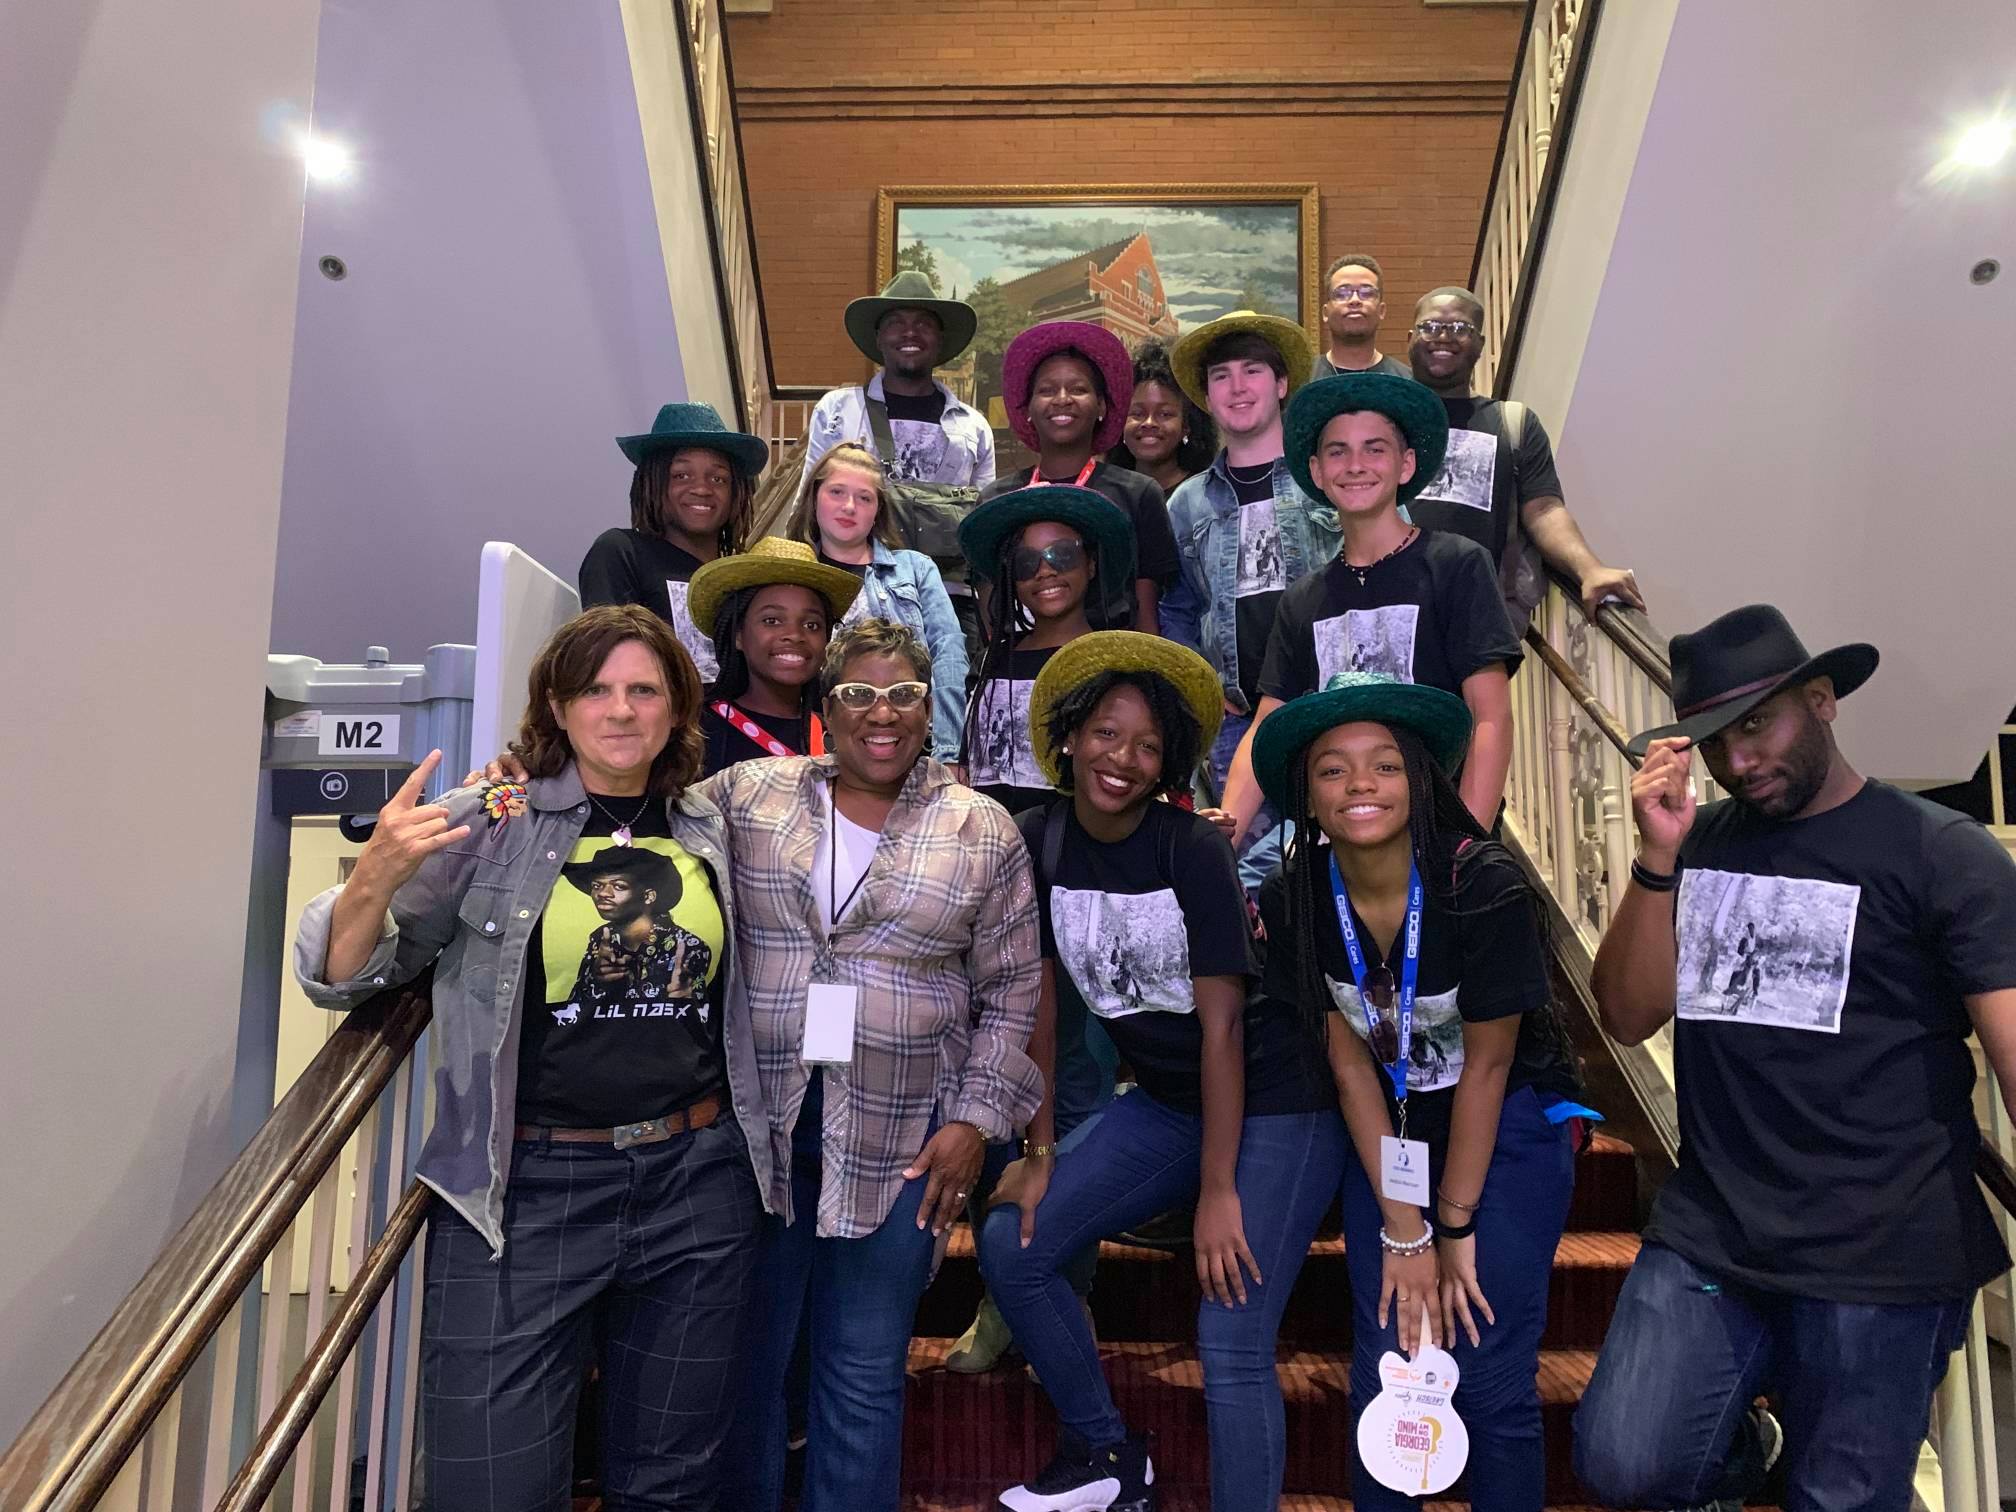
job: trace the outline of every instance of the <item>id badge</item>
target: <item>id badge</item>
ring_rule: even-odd
[[[801,1058],[804,1063],[812,1065],[849,1065],[852,1061],[859,992],[858,986],[814,982],[808,985]]]
[[[1426,1207],[1430,1204],[1429,1150],[1426,1142],[1381,1135],[1381,1192],[1388,1200]]]

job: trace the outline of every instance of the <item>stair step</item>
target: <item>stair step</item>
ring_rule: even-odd
[[[1093,1290],[1094,1316],[1102,1340],[1145,1341],[1194,1338],[1199,1292],[1190,1255],[1107,1241],[1100,1245],[1100,1277]],[[1551,1349],[1599,1348],[1614,1304],[1641,1241],[1629,1232],[1570,1232],[1561,1237],[1550,1283],[1548,1328],[1542,1344]],[[1348,1349],[1351,1335],[1348,1279],[1341,1236],[1314,1241],[1283,1316],[1281,1338],[1301,1347]],[[957,1337],[970,1324],[982,1290],[971,1229],[962,1223],[952,1229],[940,1274],[922,1298],[914,1328],[919,1335]]]
[[[903,1512],[995,1512],[1000,1487],[989,1484],[947,1482],[907,1492],[902,1504]],[[1278,1504],[1278,1512],[1351,1512],[1353,1503],[1346,1497],[1317,1494],[1284,1494]],[[1211,1512],[1208,1490],[1162,1487],[1158,1499],[1159,1512]],[[1467,1512],[1468,1502],[1436,1501],[1419,1504],[1424,1512]],[[1547,1512],[1600,1512],[1594,1507],[1550,1507]]]
[[[1054,1414],[1047,1398],[1020,1365],[969,1378],[942,1369],[953,1340],[941,1337],[912,1340],[904,1452],[905,1473],[912,1486],[1012,1484],[1047,1462],[1054,1448]],[[1100,1351],[1117,1406],[1131,1428],[1153,1430],[1159,1437],[1158,1476],[1170,1491],[1208,1486],[1208,1446],[1200,1362],[1188,1344],[1106,1342]],[[1282,1348],[1277,1359],[1285,1400],[1288,1455],[1284,1489],[1297,1493],[1332,1494],[1347,1475],[1342,1446],[1350,1442],[1349,1351]],[[1549,1497],[1563,1503],[1579,1499],[1571,1468],[1571,1415],[1597,1359],[1593,1350],[1551,1350],[1541,1353],[1538,1381],[1547,1447]]]

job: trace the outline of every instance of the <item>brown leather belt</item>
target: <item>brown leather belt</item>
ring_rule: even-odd
[[[515,1137],[520,1140],[611,1144],[618,1149],[662,1141],[684,1132],[707,1127],[716,1121],[723,1109],[719,1096],[710,1096],[663,1117],[616,1127],[585,1129],[557,1128],[521,1124],[515,1127]]]

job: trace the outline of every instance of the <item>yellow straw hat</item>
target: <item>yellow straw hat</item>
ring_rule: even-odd
[[[1056,651],[1038,674],[1030,696],[1029,717],[1033,753],[1046,779],[1055,786],[1061,771],[1049,735],[1050,713],[1061,698],[1089,679],[1113,671],[1155,673],[1170,683],[1200,724],[1200,749],[1209,751],[1223,721],[1223,692],[1219,676],[1197,652],[1163,637],[1132,631],[1099,631],[1081,635]]]
[[[813,590],[826,601],[835,625],[843,617],[859,592],[862,582],[852,574],[820,562],[810,544],[776,537],[763,537],[742,553],[718,558],[694,571],[689,588],[688,607],[695,626],[704,634],[711,634],[722,602],[744,588],[790,583]]]
[[[1316,350],[1307,331],[1290,319],[1243,310],[1226,314],[1184,334],[1171,352],[1171,367],[1180,387],[1193,403],[1208,412],[1204,351],[1222,336],[1238,333],[1256,334],[1277,349],[1285,363],[1288,392],[1291,396],[1310,378]]]

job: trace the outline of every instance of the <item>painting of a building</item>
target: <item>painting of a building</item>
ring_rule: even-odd
[[[1061,260],[1002,285],[1001,294],[1011,307],[1028,310],[1030,321],[1079,320],[1103,326],[1130,347],[1151,336],[1173,341],[1179,322],[1169,306],[1146,231]]]

